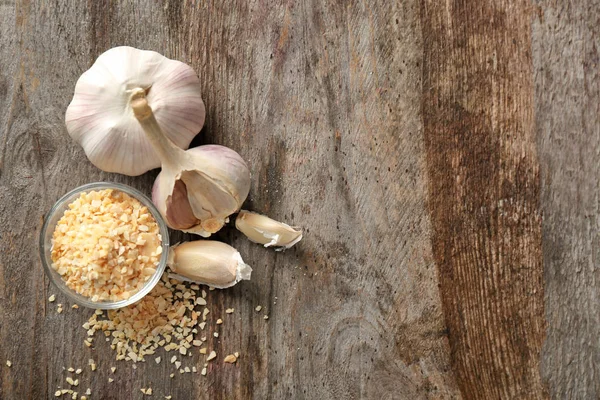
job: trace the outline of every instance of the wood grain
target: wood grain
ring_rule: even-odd
[[[50,399],[58,386],[65,387],[65,367],[82,367],[80,393],[90,386],[97,399],[142,399],[140,388],[152,386],[156,397],[169,394],[176,398],[244,399],[459,398],[460,394],[450,367],[449,350],[431,247],[421,109],[422,52],[418,3],[377,1],[330,2],[306,1],[169,2],[2,1],[0,25],[0,284],[0,399]],[[118,181],[148,192],[157,171],[135,178],[104,173],[93,167],[65,131],[63,117],[77,79],[105,49],[124,44],[157,51],[191,64],[201,77],[207,110],[207,124],[194,144],[217,143],[233,147],[248,161],[253,172],[253,187],[246,207],[305,228],[305,239],[291,251],[277,253],[250,243],[230,228],[217,237],[236,246],[254,270],[253,279],[226,291],[210,292],[211,315],[218,318],[228,306],[236,310],[223,326],[220,340],[214,343],[219,354],[240,350],[242,357],[237,365],[211,362],[208,377],[168,377],[170,366],[147,361],[134,370],[130,364],[116,361],[107,345],[99,339],[91,350],[83,345],[85,332],[80,326],[91,315],[88,309],[71,310],[62,295],[51,305],[45,299],[56,291],[44,276],[37,256],[36,237],[43,215],[60,195],[79,184],[101,180]],[[253,308],[261,304],[270,317],[267,322]],[[85,368],[90,357],[100,366],[94,373]],[[108,383],[109,366],[116,366],[115,382]],[[56,314],[56,302],[67,305],[65,313]],[[191,359],[201,368],[203,361],[197,353]],[[175,242],[186,237],[175,232],[170,239]],[[3,365],[6,358],[14,363],[10,370]]]
[[[542,358],[542,371],[554,399],[600,399],[600,342],[600,286],[598,261],[600,256],[598,206],[600,166],[600,64],[599,60],[600,36],[600,1],[566,2],[539,1],[539,11],[533,21],[533,51],[536,100],[536,126],[542,176],[541,206],[544,214],[543,239],[546,293],[546,317],[548,321],[548,331]]]
[[[598,221],[600,122],[599,46],[600,1],[507,1],[357,0],[332,2],[287,0],[126,1],[0,0],[0,399],[50,399],[68,375],[63,367],[83,368],[79,393],[90,387],[96,399],[142,399],[140,388],[152,386],[155,399],[170,394],[175,399],[590,399],[600,398],[599,361]],[[305,239],[291,250],[280,254],[250,243],[229,226],[215,237],[235,246],[254,269],[252,280],[228,290],[208,293],[212,319],[224,317],[220,338],[212,343],[220,356],[239,350],[243,356],[236,365],[212,362],[207,376],[170,376],[171,364],[116,362],[107,344],[97,339],[92,349],[83,346],[88,309],[73,310],[60,294],[54,304],[46,301],[56,290],[43,274],[36,243],[43,216],[61,195],[80,184],[102,180],[123,182],[148,193],[157,170],[136,178],[104,173],[92,166],[64,129],[64,113],[77,79],[103,51],[119,44],[154,50],[192,65],[200,76],[207,110],[206,126],[192,144],[218,143],[232,147],[247,160],[253,172],[251,193],[245,206],[305,229]],[[200,369],[204,358],[195,353],[189,360]],[[95,373],[86,367],[90,357],[99,363]],[[172,232],[172,243],[192,238]],[[58,302],[66,306],[62,315],[55,312]]]
[[[539,373],[539,358],[545,327],[543,308],[541,222],[539,199],[540,182],[535,140],[530,24],[528,2],[480,1],[475,3],[459,1],[439,2],[423,0],[421,8],[424,52],[423,81],[423,118],[429,177],[429,195],[432,218],[432,237],[434,256],[439,270],[440,288],[449,335],[454,373],[464,398],[497,399],[530,399],[546,397]]]

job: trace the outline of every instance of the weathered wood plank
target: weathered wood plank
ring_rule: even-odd
[[[65,386],[63,366],[86,367],[89,357],[98,361],[99,371],[84,370],[80,385],[105,399],[139,398],[139,388],[152,384],[156,396],[171,393],[175,399],[202,398],[324,398],[456,398],[460,395],[450,367],[449,351],[431,247],[420,96],[423,56],[419,26],[418,2],[363,1],[331,3],[314,1],[102,2],[24,1],[2,3],[0,47],[0,155],[0,361],[12,359],[13,368],[0,367],[0,398],[50,398],[58,386]],[[82,150],[68,138],[62,120],[77,78],[104,49],[123,44],[154,50],[192,64],[201,77],[207,108],[207,124],[195,144],[220,143],[237,149],[255,172],[248,206],[306,229],[305,239],[290,252],[276,253],[249,243],[231,230],[217,236],[236,246],[255,269],[252,281],[210,296],[215,319],[227,307],[236,307],[234,317],[224,325],[217,352],[240,350],[242,358],[237,366],[212,363],[207,378],[168,378],[171,368],[149,362],[138,366],[112,361],[114,356],[100,339],[91,350],[83,346],[84,330],[79,328],[91,313],[83,308],[58,315],[45,299],[55,291],[43,275],[36,253],[36,234],[42,215],[60,195],[79,184],[100,180],[121,181],[148,192],[155,172],[136,179],[100,172],[86,160]],[[271,317],[267,322],[253,310],[260,303]],[[108,367],[117,365],[116,382],[108,383]],[[202,360],[196,353],[191,359],[201,368]]]
[[[545,398],[539,371],[539,356],[544,334],[541,240],[541,216],[539,206],[539,176],[535,140],[529,4],[524,1],[437,2],[424,0],[421,7],[424,51],[423,82],[423,117],[429,176],[429,204],[432,215],[432,236],[434,255],[439,270],[442,300],[449,333],[454,374],[465,398],[496,399]]]
[[[543,244],[546,292],[546,318],[548,322],[547,339],[543,347],[542,372],[554,399],[600,399],[600,375],[598,369],[600,362],[600,286],[598,261],[600,257],[598,242],[600,238],[598,199],[600,192],[600,66],[598,50],[600,46],[600,1],[563,2],[539,1],[537,15],[533,22],[533,59],[534,63],[536,124],[542,176]]]

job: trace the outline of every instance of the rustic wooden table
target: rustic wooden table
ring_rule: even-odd
[[[600,5],[599,1],[386,1],[129,1],[3,0],[0,11],[0,399],[52,399],[57,387],[66,387],[64,367],[83,367],[79,392],[90,386],[93,399],[142,399],[140,388],[152,386],[155,399],[170,394],[175,399],[449,399],[600,399],[600,234],[600,65]],[[63,193],[83,183],[102,180],[123,182],[148,193],[157,171],[135,178],[101,172],[89,163],[80,147],[67,136],[63,118],[77,79],[104,50],[119,44],[151,49],[193,65],[201,78],[207,110],[206,125],[193,144],[216,143],[233,147],[247,160],[254,174],[248,207],[305,228],[305,239],[289,252],[277,253],[250,243],[230,229],[217,237],[236,246],[254,269],[252,280],[229,290],[209,293],[213,314],[235,307],[216,346],[220,352],[241,351],[238,365],[211,363],[207,377],[186,374],[170,379],[168,364],[115,362],[108,344],[99,339],[91,349],[83,345],[88,309],[73,310],[61,294],[52,305],[46,299],[57,291],[44,275],[38,258],[37,237],[44,214]],[[270,317],[267,322],[253,309],[262,304]],[[89,358],[97,360],[98,371],[86,369]],[[66,305],[63,314],[56,313],[56,302]],[[109,366],[118,366],[111,384]],[[173,242],[185,237],[174,232]]]

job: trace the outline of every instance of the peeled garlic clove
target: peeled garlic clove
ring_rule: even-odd
[[[238,153],[226,147],[217,145],[207,145],[194,148],[185,151],[175,146],[162,132],[145,97],[144,91],[140,89],[132,94],[131,105],[136,117],[161,160],[162,170],[156,179],[152,194],[153,201],[171,228],[208,237],[219,230],[227,222],[230,215],[238,211],[248,195],[250,187],[250,173],[247,165]]]
[[[252,241],[256,243],[262,244],[266,247],[274,246],[287,249],[291,247],[302,239],[302,231],[291,227],[284,223],[276,221],[266,216],[245,210],[241,210],[237,216],[235,224],[236,228],[246,235]]]
[[[74,96],[66,112],[65,122],[70,136],[83,147],[87,156],[94,165],[105,171],[135,176],[160,166],[160,160],[131,110],[130,97],[134,89],[142,88],[159,124],[163,127],[165,136],[180,148],[187,149],[194,136],[201,130],[205,117],[205,108],[201,96],[200,81],[192,68],[184,63],[166,58],[158,53],[123,46],[110,49],[99,56],[90,69],[83,73],[76,84]]]
[[[172,247],[169,254],[168,264],[173,273],[173,277],[208,285],[220,289],[230,287],[242,280],[249,280],[252,270],[250,266],[244,263],[239,252],[234,248],[222,242],[202,240],[185,243]]]

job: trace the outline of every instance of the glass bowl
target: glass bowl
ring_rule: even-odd
[[[115,309],[127,306],[138,301],[151,291],[161,278],[166,266],[168,256],[169,242],[168,228],[162,217],[150,199],[136,189],[123,184],[107,182],[96,182],[83,185],[74,189],[66,194],[55,203],[45,217],[40,234],[39,241],[40,256],[45,272],[55,286],[71,300],[82,306],[97,309]],[[158,224],[162,248],[161,258],[154,274],[141,289],[126,300],[97,302],[76,292],[67,286],[60,274],[52,268],[51,250],[52,246],[52,238],[56,225],[67,209],[69,204],[79,197],[81,193],[105,189],[112,189],[126,193],[146,206]]]

